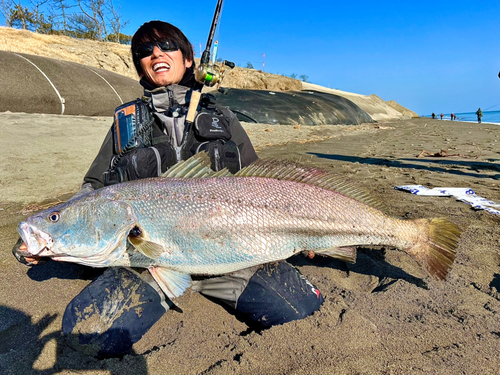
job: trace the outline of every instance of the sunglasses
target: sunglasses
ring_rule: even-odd
[[[179,47],[172,41],[158,41],[156,42],[148,42],[141,44],[137,47],[135,51],[135,55],[140,59],[153,55],[154,48],[155,46],[159,48],[162,52],[173,52],[179,50]]]

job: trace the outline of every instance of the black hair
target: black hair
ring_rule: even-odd
[[[175,43],[180,49],[184,59],[184,61],[189,60],[193,62],[192,69],[195,67],[194,53],[192,45],[182,31],[172,24],[162,21],[155,20],[147,22],[140,26],[133,36],[131,43],[131,48],[134,65],[139,75],[143,73],[140,63],[140,59],[135,53],[138,46],[143,43],[169,40]]]

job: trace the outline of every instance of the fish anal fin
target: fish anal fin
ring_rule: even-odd
[[[171,299],[175,298],[183,294],[185,290],[191,286],[191,278],[189,274],[183,273],[177,271],[162,267],[150,267],[149,271],[154,279],[158,284],[164,293]]]
[[[128,239],[131,244],[141,253],[145,256],[151,259],[155,260],[159,258],[166,250],[162,245],[146,240],[143,238],[129,235]]]
[[[335,258],[347,262],[352,263],[356,263],[356,258],[357,252],[356,247],[337,247],[333,248],[329,248],[317,250],[314,250],[314,253]]]

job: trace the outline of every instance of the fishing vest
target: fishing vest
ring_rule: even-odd
[[[241,159],[239,150],[232,138],[230,125],[231,121],[230,112],[216,105],[216,98],[210,94],[202,94],[197,114],[193,123],[186,122],[181,146],[174,146],[168,137],[158,125],[160,121],[148,104],[148,98],[138,99],[122,105],[115,110],[113,129],[114,156],[108,169],[103,176],[104,185],[106,186],[122,182],[145,178],[159,176],[176,163],[203,151],[207,152],[211,159],[212,169],[216,171],[226,168],[233,173],[241,169]]]

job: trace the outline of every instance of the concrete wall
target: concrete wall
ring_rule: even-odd
[[[66,61],[25,54],[0,51],[0,112],[8,111],[15,112],[94,116],[112,116],[115,108],[121,104],[141,96],[143,91],[138,81],[112,72]]]
[[[218,103],[228,107],[235,113],[241,121],[261,123],[275,125],[329,125],[342,124],[347,125],[373,122],[372,118],[362,109],[353,102],[341,96],[317,91],[298,91],[276,92],[265,90],[247,90],[230,88],[225,95],[218,92],[213,93],[217,98]]]

